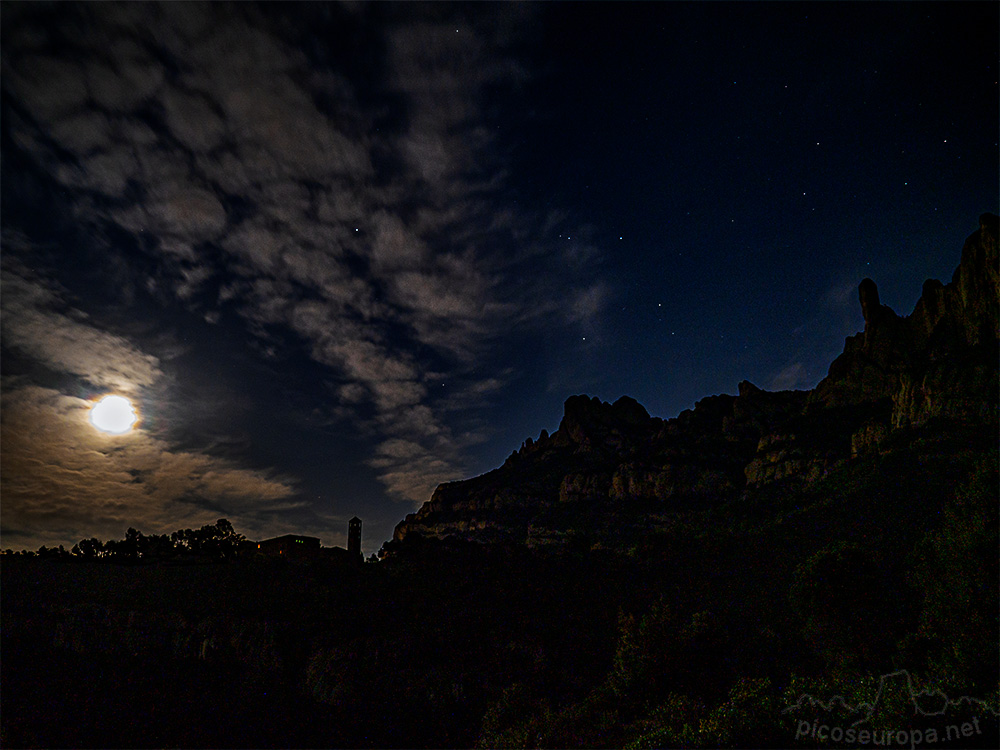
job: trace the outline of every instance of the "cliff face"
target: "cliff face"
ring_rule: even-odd
[[[997,424],[1000,275],[998,271],[998,216],[984,214],[979,229],[967,239],[951,283],[928,280],[913,313],[903,318],[880,303],[877,287],[870,278],[860,282],[859,297],[865,322],[864,331],[847,339],[843,353],[831,364],[828,375],[811,391],[766,392],[747,382],[740,383],[738,396],[710,396],[670,421],[653,418],[634,400],[625,396],[612,404],[582,395],[568,398],[558,431],[528,440],[497,469],[479,477],[440,485],[429,501],[398,524],[383,553],[391,553],[416,538],[433,539],[453,538],[483,543],[502,542],[540,546],[563,545],[575,540],[615,545],[631,528],[654,532],[675,511],[731,500],[778,481],[809,484],[852,459],[885,450],[895,432],[917,427],[935,418],[968,425]]]
[[[828,375],[810,395],[810,404],[817,406],[868,404],[884,400],[892,403],[889,428],[923,424],[934,416],[983,421],[997,418],[997,349],[1000,301],[1000,279],[998,275],[998,216],[985,213],[980,219],[980,229],[966,240],[960,263],[948,285],[930,279],[924,283],[922,294],[910,316],[901,318],[880,303],[875,282],[865,278],[859,289],[865,321],[865,330],[847,340],[844,352],[832,363]]]

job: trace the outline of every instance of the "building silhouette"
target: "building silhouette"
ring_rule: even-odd
[[[320,538],[288,534],[283,536],[257,542],[257,548],[260,553],[271,556],[281,556],[301,559],[314,557],[320,553]]]
[[[362,523],[361,519],[356,516],[349,520],[348,541],[348,553],[351,560],[363,561],[361,547],[361,533]]]

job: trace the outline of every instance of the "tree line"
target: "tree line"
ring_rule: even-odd
[[[103,541],[96,538],[82,539],[67,551],[62,544],[55,548],[42,545],[37,551],[24,550],[17,552],[6,548],[2,554],[56,559],[73,559],[128,563],[178,558],[193,558],[220,561],[230,560],[251,550],[254,546],[241,534],[237,533],[229,521],[223,517],[214,524],[205,525],[197,529],[180,529],[169,534],[156,534],[146,535],[132,527],[128,528],[123,539]]]

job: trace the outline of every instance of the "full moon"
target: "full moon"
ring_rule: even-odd
[[[95,404],[90,411],[90,421],[98,430],[112,434],[123,434],[129,431],[138,419],[137,415],[132,404],[127,398],[116,395],[107,395]]]

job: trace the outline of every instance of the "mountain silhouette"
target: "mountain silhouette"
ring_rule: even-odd
[[[652,418],[637,401],[626,396],[611,404],[583,395],[569,397],[557,432],[526,439],[501,467],[478,477],[440,485],[427,503],[399,523],[381,554],[389,556],[415,540],[458,540],[483,544],[503,543],[557,549],[577,545],[628,546],[639,534],[670,526],[670,515],[691,508],[701,508],[751,496],[776,483],[806,487],[858,458],[893,451],[913,429],[930,424],[981,427],[997,424],[1000,285],[998,274],[998,216],[984,213],[977,229],[965,242],[958,267],[948,284],[928,279],[912,313],[903,318],[881,303],[875,281],[864,278],[858,288],[865,329],[846,340],[843,353],[831,363],[827,376],[811,391],[767,392],[744,380],[735,395],[709,396],[673,419]]]

